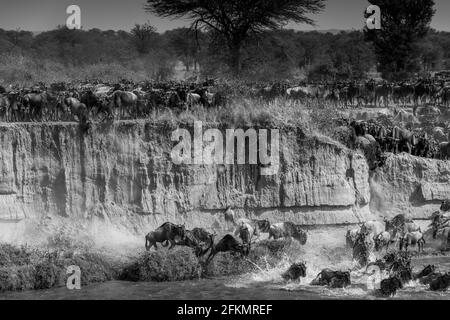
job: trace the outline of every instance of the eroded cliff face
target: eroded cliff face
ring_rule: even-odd
[[[450,162],[414,157],[407,154],[390,155],[387,160],[386,165],[375,173],[370,181],[372,194],[371,211],[378,214],[390,217],[402,213],[416,219],[426,219],[430,218],[432,213],[439,209],[440,205],[443,200],[450,199]]]
[[[109,226],[139,236],[166,221],[185,223],[188,228],[196,226],[225,231],[229,227],[224,219],[223,210],[230,205],[238,216],[266,218],[274,222],[287,220],[306,225],[329,225],[352,224],[372,217],[369,208],[371,197],[368,166],[364,157],[326,138],[308,136],[298,129],[280,131],[280,167],[277,175],[263,176],[259,165],[174,165],[170,153],[175,143],[170,140],[172,130],[163,125],[156,125],[143,121],[110,124],[94,125],[88,134],[83,134],[77,124],[9,124],[0,126],[0,238],[21,238],[42,230],[51,231],[62,225],[75,229],[90,228],[94,231]],[[437,173],[430,177],[430,184],[439,182]],[[402,168],[392,168],[393,172]],[[383,177],[389,179],[387,172]]]

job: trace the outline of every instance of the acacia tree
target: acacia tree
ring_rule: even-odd
[[[229,65],[236,77],[240,74],[242,67],[242,49],[245,42],[252,36],[267,30],[276,29],[284,26],[287,22],[292,21],[298,23],[314,24],[313,20],[306,15],[313,13],[319,13],[325,6],[325,0],[147,0],[146,11],[162,17],[186,18],[193,20],[192,28],[196,30],[203,29],[214,32],[223,37],[229,50]]]
[[[142,25],[136,24],[135,27],[130,31],[133,37],[133,41],[137,49],[140,54],[145,54],[149,53],[151,45],[151,41],[154,39],[157,34],[156,32],[156,28],[148,23]]]
[[[418,71],[420,53],[417,52],[417,42],[424,38],[430,30],[430,24],[435,13],[434,6],[434,0],[369,0],[371,4],[379,6],[381,11],[381,30],[370,30],[366,27],[364,31],[367,40],[373,43],[375,51],[380,68],[379,68],[385,78],[397,80],[403,79],[409,76],[409,73]]]

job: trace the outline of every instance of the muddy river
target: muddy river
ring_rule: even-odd
[[[352,272],[352,285],[345,289],[332,289],[307,285],[319,272],[313,268],[307,272],[307,277],[298,282],[287,283],[281,279],[282,267],[266,270],[262,270],[237,277],[209,279],[205,279],[194,281],[155,283],[151,282],[141,283],[114,281],[82,287],[79,291],[71,291],[65,288],[59,288],[47,290],[8,293],[0,295],[0,299],[33,299],[56,300],[72,299],[77,300],[96,300],[123,299],[127,300],[160,299],[216,300],[233,299],[243,300],[247,299],[270,300],[347,299],[379,299],[374,293],[373,289],[368,286],[368,276],[361,272]],[[413,281],[406,285],[404,289],[400,291],[394,299],[409,299],[450,300],[450,291],[442,292],[431,292],[425,286]],[[423,267],[429,264],[434,264],[439,267],[439,271],[450,272],[450,257],[432,257],[432,258],[413,259],[414,271],[419,271]]]

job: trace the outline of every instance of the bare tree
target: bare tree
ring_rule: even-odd
[[[298,23],[314,24],[313,20],[306,15],[313,13],[319,13],[325,6],[325,0],[147,0],[146,11],[162,17],[169,17],[186,18],[193,20],[192,27],[196,30],[204,29],[213,31],[224,37],[230,53],[229,65],[237,77],[240,73],[242,68],[242,48],[246,40],[253,35],[269,30],[280,28],[290,21]]]

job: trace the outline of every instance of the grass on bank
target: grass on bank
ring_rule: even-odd
[[[116,279],[126,281],[153,281],[157,282],[191,280],[201,277],[218,277],[244,274],[262,268],[275,267],[291,245],[291,241],[264,241],[254,246],[249,256],[244,258],[237,254],[227,253],[219,253],[206,269],[204,266],[204,258],[199,260],[189,248],[179,247],[172,250],[162,249],[158,251],[142,252],[125,264],[100,254],[91,252],[77,252],[72,249],[57,249],[53,250],[24,247],[18,247],[7,244],[0,244],[0,292],[47,289],[65,286],[68,277],[66,273],[67,267],[72,265],[79,266],[81,270],[81,284],[85,286],[90,284],[108,281]]]
[[[17,247],[7,244],[0,244],[0,292],[37,289],[48,289],[54,287],[58,287],[65,286],[68,276],[66,273],[67,267],[73,265],[79,266],[81,270],[81,283],[84,285],[111,280],[116,277],[117,270],[112,261],[110,261],[105,257],[98,254],[86,252],[82,253],[78,253],[72,250],[48,250],[25,247]]]

